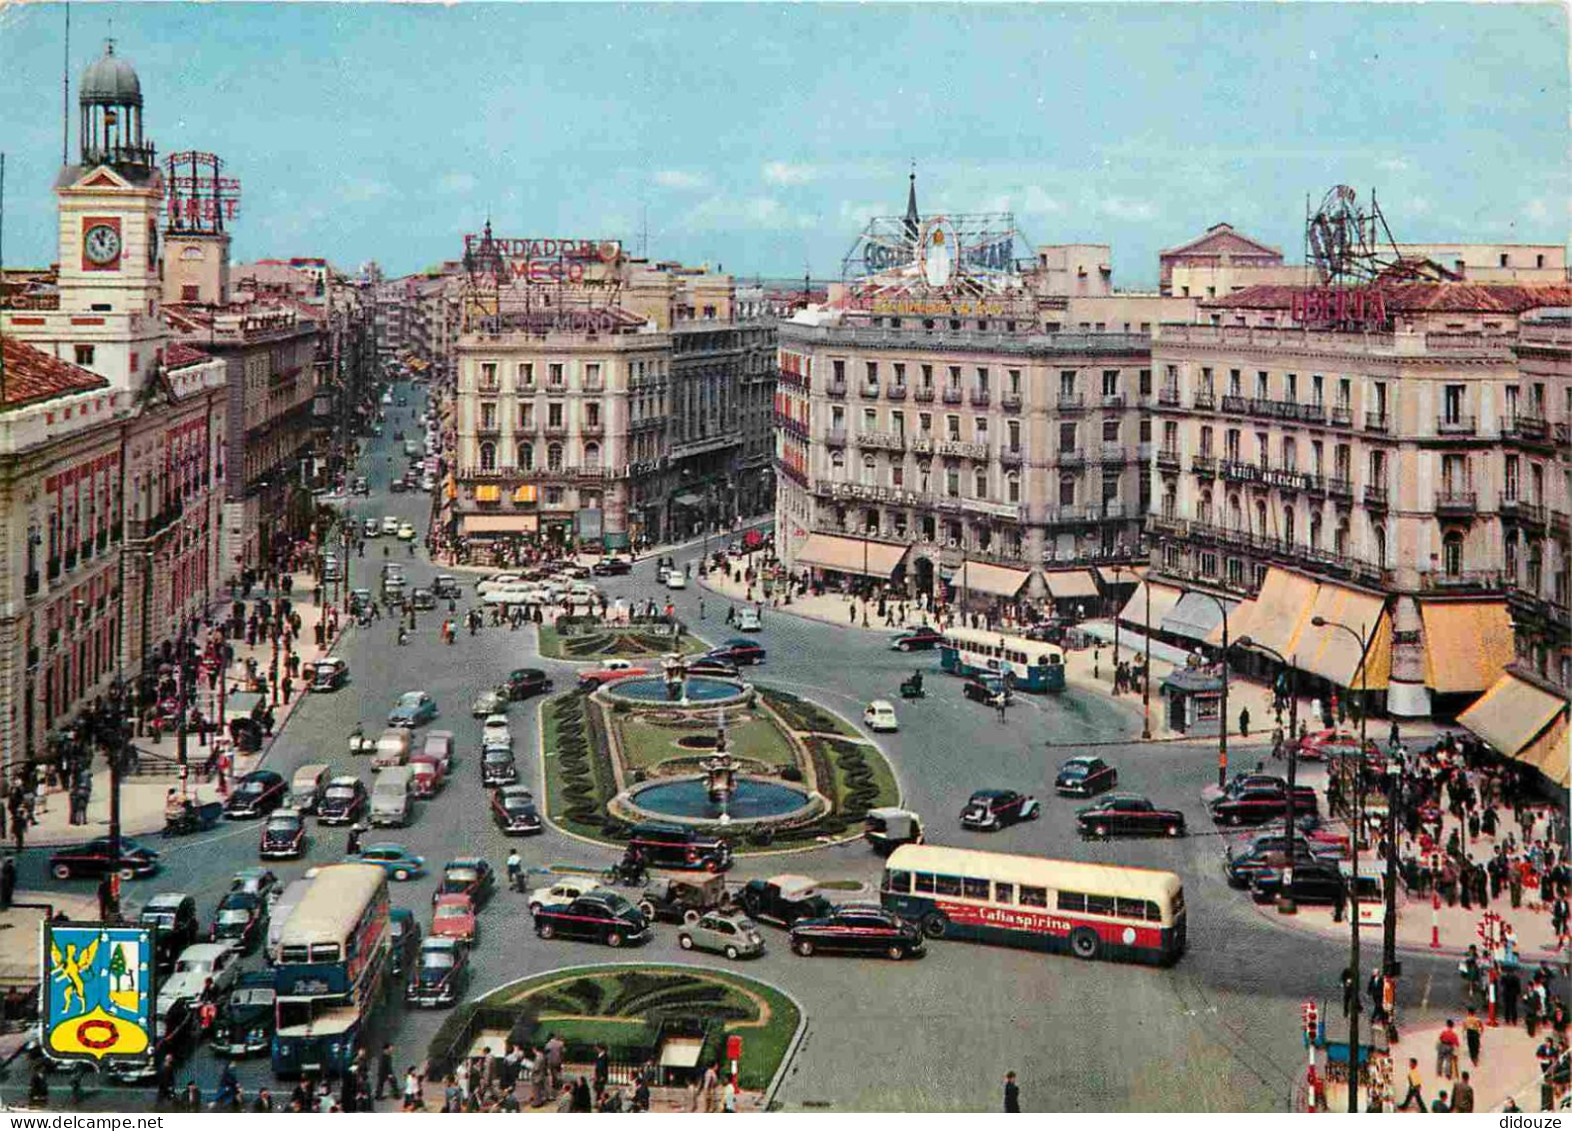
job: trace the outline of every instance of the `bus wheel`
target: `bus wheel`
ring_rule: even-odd
[[[1096,959],[1099,948],[1099,939],[1095,932],[1089,928],[1082,927],[1073,931],[1070,936],[1070,945],[1072,952],[1075,956],[1084,960]]]
[[[936,913],[927,917],[923,923],[924,934],[930,938],[939,939],[945,935],[947,928],[947,919],[942,915]]]

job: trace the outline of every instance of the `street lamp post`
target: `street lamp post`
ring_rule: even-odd
[[[862,539],[863,551],[863,560],[862,583],[863,592],[862,609],[862,626],[865,628],[869,626],[868,610],[868,601],[871,588],[871,580],[869,574],[869,541],[866,520]]]
[[[1387,853],[1385,876],[1385,916],[1383,924],[1383,969],[1386,974],[1395,978],[1400,970],[1396,958],[1396,915],[1398,801],[1401,794],[1404,769],[1397,750],[1391,750],[1388,757],[1387,770],[1388,779],[1387,798],[1388,807],[1386,839]],[[1389,1016],[1388,1025],[1394,1021]]]
[[[1229,675],[1228,658],[1231,646],[1229,636],[1227,605],[1216,595],[1198,590],[1190,591],[1211,600],[1217,605],[1222,617],[1222,649],[1221,653],[1222,681],[1220,704],[1218,783],[1220,789],[1226,784],[1228,765],[1227,741],[1228,735],[1228,705]]]
[[[1143,688],[1142,692],[1143,726],[1142,738],[1149,741],[1152,737],[1150,715],[1151,636],[1152,631],[1151,620],[1151,585],[1147,584],[1145,588],[1146,592],[1145,609],[1145,653],[1143,669]]]
[[[1358,1112],[1357,1069],[1359,998],[1357,981],[1360,973],[1359,888],[1359,838],[1362,826],[1363,804],[1363,760],[1368,711],[1368,703],[1361,703],[1359,749],[1356,755],[1353,779],[1353,819],[1350,838],[1351,854],[1349,906],[1350,925],[1350,968],[1356,983],[1350,1011],[1349,1045],[1350,1069],[1348,1112]],[[1360,645],[1360,658],[1356,675],[1363,696],[1368,694],[1364,683],[1367,640],[1363,624],[1358,631],[1343,623],[1316,616],[1310,621],[1315,628],[1334,627],[1349,634]]]
[[[1297,760],[1297,656],[1286,658],[1277,650],[1255,641],[1247,634],[1236,642],[1241,648],[1256,649],[1268,653],[1286,668],[1290,708],[1288,748],[1287,793],[1285,813],[1285,836],[1287,843],[1286,860],[1277,901],[1277,910],[1283,914],[1291,914],[1297,911],[1291,888],[1295,858],[1296,812],[1295,795]]]

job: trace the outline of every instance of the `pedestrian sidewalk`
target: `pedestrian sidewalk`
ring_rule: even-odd
[[[1474,1065],[1469,1059],[1465,1045],[1460,1045],[1455,1076],[1450,1080],[1437,1073],[1436,1044],[1445,1027],[1444,1020],[1415,1029],[1400,1029],[1399,1040],[1391,1046],[1394,1105],[1401,1102],[1407,1091],[1408,1059],[1417,1059],[1426,1111],[1444,1089],[1450,1101],[1462,1071],[1468,1071],[1475,1095],[1474,1111],[1480,1113],[1499,1111],[1510,1097],[1526,1113],[1540,1110],[1540,1067],[1535,1054],[1540,1038],[1530,1038],[1522,1026],[1487,1027],[1482,1034],[1480,1061]],[[1335,1114],[1347,1111],[1347,1093],[1345,1084],[1335,1081],[1326,1086],[1326,1110]],[[1326,1022],[1327,1040],[1346,1041],[1346,1019],[1336,1012]],[[1461,1038],[1467,1008],[1460,1008],[1452,1017]],[[1362,1088],[1358,1108],[1365,1112],[1367,1098]],[[1369,1021],[1362,1016],[1362,1029]]]
[[[174,768],[178,763],[179,736],[171,730],[156,737],[150,732],[131,737],[144,770],[154,765],[170,766],[168,774],[123,775],[121,787],[121,832],[127,836],[147,835],[164,827],[164,805],[168,790],[180,784]],[[238,755],[234,762],[231,779],[261,766],[270,748],[307,691],[310,663],[333,652],[351,621],[340,615],[337,620],[339,635],[318,647],[315,642],[315,626],[332,612],[333,605],[318,605],[314,596],[315,580],[308,571],[295,572],[289,599],[301,619],[301,632],[293,647],[301,660],[301,675],[287,704],[281,700],[274,706],[274,727],[258,753]],[[69,824],[69,796],[63,789],[39,793],[38,823],[27,832],[25,845],[48,846],[77,843],[107,834],[109,828],[110,774],[107,764],[95,765],[86,825]],[[187,762],[190,767],[188,787],[195,801],[220,800],[216,782],[209,782],[203,770],[212,748],[195,732],[186,733]],[[230,641],[235,656],[226,674],[228,696],[244,689],[245,659],[253,658],[264,681],[273,656],[272,641],[247,646],[243,638]],[[200,674],[195,702],[205,717],[218,721],[218,695]],[[233,601],[227,591],[209,615],[212,624],[226,618]],[[277,595],[254,589],[246,603]],[[324,599],[332,597],[333,585],[324,588]],[[214,731],[215,736],[227,730],[226,725]],[[227,712],[225,723],[236,716]]]

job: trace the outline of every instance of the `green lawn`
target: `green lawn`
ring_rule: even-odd
[[[624,759],[630,768],[648,768],[661,761],[674,757],[706,755],[705,751],[687,750],[676,745],[678,740],[689,735],[714,735],[714,727],[699,725],[689,728],[664,727],[645,722],[631,715],[614,715],[621,734]],[[736,722],[728,721],[727,729],[730,751],[734,757],[754,760],[776,766],[792,763],[793,759],[789,745],[770,720],[760,717]]]
[[[821,732],[838,734],[854,738],[861,738],[860,734],[852,724],[837,714],[792,694],[757,685],[758,692],[792,729],[802,732]]]
[[[544,758],[544,774],[546,785],[545,811],[550,818],[566,831],[598,840],[605,840],[605,834],[598,824],[590,825],[572,819],[564,814],[563,782],[559,759],[554,753],[557,749],[557,721],[555,711],[556,700],[561,696],[545,701],[542,711],[543,750],[552,756]]]
[[[643,629],[608,628],[585,637],[563,637],[553,625],[539,626],[539,650],[542,657],[572,660],[601,660],[613,658],[655,658],[676,650],[688,656],[709,650],[708,644],[685,632],[674,645],[670,637]]]

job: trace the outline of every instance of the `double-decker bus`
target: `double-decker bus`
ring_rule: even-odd
[[[1064,652],[1056,646],[1022,637],[956,626],[947,630],[939,646],[941,670],[960,676],[991,675],[1002,676],[1009,687],[1026,692],[1058,692],[1065,688]]]
[[[929,937],[962,939],[1070,953],[1081,958],[1169,964],[1178,960],[1186,947],[1186,917],[1181,879],[1171,871],[1077,862],[929,845],[903,845],[888,857],[880,895],[885,908],[919,924]]]
[[[278,944],[275,978],[277,1025],[271,1048],[272,1068],[277,1075],[337,1075],[348,1068],[364,1031],[384,998],[389,977],[391,942],[388,884],[385,870],[375,865],[342,864],[322,867],[284,925]]]

